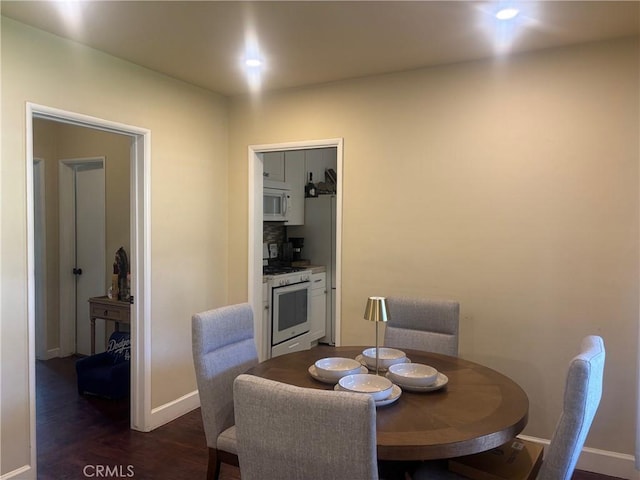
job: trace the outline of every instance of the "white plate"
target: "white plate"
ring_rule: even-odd
[[[319,375],[316,368],[315,364],[311,365],[308,369],[309,374],[315,379],[321,382],[331,384],[337,384],[338,380],[331,379],[325,378]],[[368,371],[366,367],[362,366],[360,370],[360,373],[368,373]]]
[[[376,408],[377,407],[385,406],[394,403],[401,396],[402,390],[399,386],[394,384],[392,388],[391,394],[386,399],[380,400],[375,401]],[[335,384],[334,390],[341,391],[348,391],[340,386],[339,384]]]
[[[415,392],[428,392],[437,390],[443,388],[448,382],[448,377],[439,371],[436,382],[430,385],[426,386],[418,386],[404,385],[396,380],[392,380],[405,390]],[[385,375],[389,378],[389,374]]]
[[[359,361],[362,365],[372,371],[375,371],[375,365],[373,366],[369,366],[366,361],[362,354],[359,354],[359,355],[355,357],[355,360]],[[400,363],[410,363],[411,361],[408,357],[404,357],[404,358],[403,362],[397,362]],[[387,369],[380,366],[378,370],[381,371],[387,371]]]

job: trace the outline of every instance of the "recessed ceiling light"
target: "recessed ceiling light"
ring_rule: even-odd
[[[517,8],[509,7],[507,8],[503,8],[496,12],[495,17],[500,20],[507,20],[515,18],[519,13],[519,11]]]
[[[263,62],[259,59],[254,58],[250,58],[245,60],[245,65],[248,67],[258,67],[262,66]]]

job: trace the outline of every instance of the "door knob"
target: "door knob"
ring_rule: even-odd
[[[83,273],[81,268],[76,268],[74,267],[72,271],[73,274],[76,275],[82,275],[82,273]]]

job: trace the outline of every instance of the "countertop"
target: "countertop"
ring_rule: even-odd
[[[305,265],[303,268],[311,270],[312,275],[313,274],[320,273],[326,273],[326,266],[322,265]],[[267,282],[266,276],[263,276],[263,283]]]

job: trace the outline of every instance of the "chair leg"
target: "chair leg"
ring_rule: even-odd
[[[221,466],[221,461],[218,455],[217,449],[209,448],[208,464],[207,475],[207,480],[218,480],[219,478]]]

